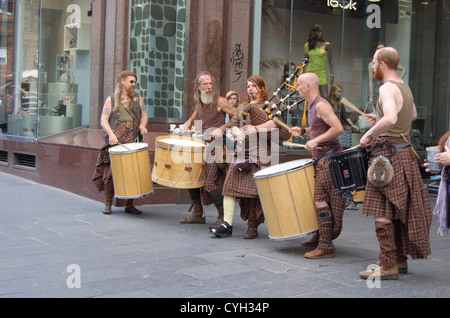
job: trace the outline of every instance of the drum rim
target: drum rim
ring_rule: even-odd
[[[176,136],[167,135],[163,136],[160,136],[156,138],[155,143],[156,146],[164,149],[175,150],[183,150],[190,149],[197,150],[201,149],[202,151],[207,147],[207,143],[203,140],[191,137],[183,136]],[[170,144],[162,141],[160,140],[164,140],[165,139],[186,140],[196,142],[200,144],[203,146],[176,145],[172,144]]]
[[[280,237],[276,238],[269,235],[268,236],[270,240],[275,241],[282,241],[293,240],[305,237],[315,233],[319,230],[317,229],[306,233],[304,233],[287,237]]]
[[[134,196],[124,196],[116,195],[115,193],[115,197],[119,199],[136,199],[141,198],[147,195],[155,193],[154,192],[154,188],[153,190],[144,194],[142,194]]]
[[[269,174],[262,175],[258,173],[264,170],[275,166],[275,165],[262,169],[254,174],[254,178],[256,179],[260,179],[264,178],[277,176],[282,175],[300,170],[304,168],[306,168],[314,164],[314,160],[310,158],[307,158],[303,159],[298,159],[290,161],[285,162],[285,163],[290,162],[302,160],[305,160],[310,161],[307,164],[287,170],[276,172]]]
[[[140,143],[129,143],[115,145],[107,149],[110,154],[126,154],[139,152],[147,149],[148,151],[149,145],[148,143],[138,142]],[[126,145],[128,144],[139,144],[146,145],[141,148],[137,149],[129,149],[125,151],[117,152],[114,151],[114,148],[118,146],[122,146],[126,148]]]

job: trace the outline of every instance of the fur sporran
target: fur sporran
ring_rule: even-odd
[[[378,188],[382,188],[388,185],[392,180],[394,175],[394,171],[392,165],[389,160],[389,159],[383,156],[376,156],[372,161],[368,169],[367,174],[367,179],[374,187]]]

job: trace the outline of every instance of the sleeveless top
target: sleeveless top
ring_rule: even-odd
[[[387,131],[379,136],[392,137],[400,137],[402,133],[405,136],[409,136],[412,122],[413,107],[414,103],[412,92],[407,84],[394,81],[391,80],[390,82],[398,87],[403,97],[403,102],[401,110],[397,114],[397,120],[396,124]],[[384,116],[383,112],[377,104],[377,111],[380,118]]]
[[[309,135],[311,140],[325,133],[331,127],[321,119],[317,115],[316,107],[319,102],[326,102],[329,106],[329,102],[324,98],[318,95],[314,100],[309,106],[308,123],[309,121],[310,129]],[[334,145],[339,143],[339,137],[336,137],[321,144],[318,146]]]
[[[203,109],[199,111],[198,112],[198,116],[199,118],[202,122],[202,132],[210,128],[218,128],[224,125],[225,123],[225,117],[226,113],[218,110],[218,102],[221,97],[217,95],[217,100],[215,104],[213,105],[211,109],[210,110],[210,105],[208,105]]]
[[[307,72],[315,73],[319,77],[320,85],[328,85],[327,68],[326,64],[327,62],[327,51],[321,48],[314,48],[313,50],[309,50],[309,44],[307,41],[304,46],[304,53],[309,55],[309,62],[307,68]]]

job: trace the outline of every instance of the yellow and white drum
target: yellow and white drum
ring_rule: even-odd
[[[276,241],[295,239],[312,233],[318,230],[318,221],[314,201],[315,171],[312,159],[300,159],[269,167],[261,170],[253,175],[256,183],[259,195],[269,232],[269,238]]]
[[[153,185],[151,181],[151,168],[148,147],[148,143],[127,143],[114,146],[109,148],[109,152],[115,193],[116,198],[139,198],[144,196],[153,192]]]
[[[204,151],[207,145],[201,140],[183,136],[169,136],[158,136],[156,140],[155,157],[152,172],[152,181],[158,184],[169,187],[186,189],[199,188],[204,187],[205,177],[205,168]]]

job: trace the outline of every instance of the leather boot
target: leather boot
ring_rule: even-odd
[[[111,209],[111,205],[106,205],[105,203],[105,206],[102,212],[104,213],[102,214],[110,214],[112,213]]]
[[[206,222],[204,212],[203,210],[203,206],[200,204],[193,203],[187,212],[191,212],[192,208],[194,208],[192,215],[187,218],[179,220],[181,224],[205,224]]]
[[[208,228],[212,229],[214,228],[223,222],[224,218],[224,214],[223,205],[220,206],[216,206],[218,213],[218,217],[215,223],[214,223],[208,226],[210,227]]]
[[[253,239],[257,237],[258,237],[257,227],[253,227],[249,226],[246,232],[243,236],[244,239]]]
[[[319,219],[318,217],[319,227],[319,239],[318,243],[317,248],[310,252],[305,253],[304,257],[309,259],[313,259],[330,258],[334,257],[334,246],[332,242],[333,232],[333,218],[330,209],[327,207],[318,209]]]
[[[390,223],[380,222],[375,222],[376,232],[380,247],[379,260],[380,266],[374,271],[368,271],[368,270],[360,272],[360,276],[362,279],[366,279],[370,277],[377,277],[382,280],[394,280],[398,279],[399,275],[397,264],[397,253],[395,241],[394,228],[394,224]]]

